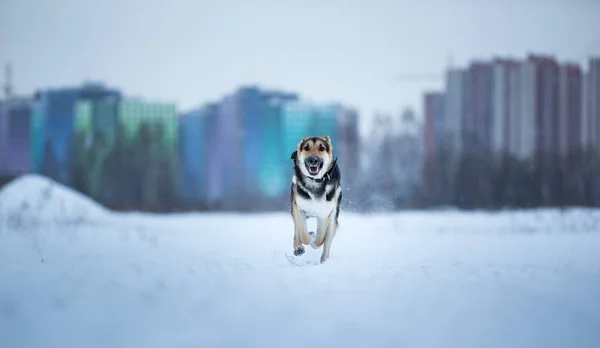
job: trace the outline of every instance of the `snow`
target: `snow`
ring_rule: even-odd
[[[163,216],[137,213],[113,214],[100,209],[84,197],[57,186],[51,205],[39,211],[47,223],[0,229],[0,347],[420,347],[600,347],[600,211],[588,209],[542,210],[497,213],[444,211],[367,215],[343,213],[328,262],[319,265],[320,250],[307,249],[302,257],[293,257],[291,215],[287,214],[176,214]],[[15,183],[16,187],[31,185],[32,189],[7,194],[8,188],[0,194],[0,201],[8,210],[7,197],[35,204],[41,195],[32,187],[45,188],[38,179]],[[50,219],[59,202],[87,207],[85,214],[72,212],[68,219]],[[78,224],[71,223],[73,217],[83,217]],[[310,219],[309,227],[314,229],[316,222]]]
[[[14,180],[0,190],[0,217],[3,223],[0,227],[27,228],[51,223],[72,224],[77,224],[105,219],[110,212],[87,197],[78,192],[45,177],[35,174],[26,174]]]

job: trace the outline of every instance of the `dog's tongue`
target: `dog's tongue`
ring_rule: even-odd
[[[309,166],[309,172],[312,174],[316,174],[318,172],[319,168],[318,166]]]

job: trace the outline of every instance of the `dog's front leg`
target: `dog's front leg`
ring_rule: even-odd
[[[326,234],[330,221],[330,216],[325,217],[327,218],[318,217],[317,220],[317,232],[313,242],[312,241],[311,245],[313,249],[317,249],[321,247],[321,246],[324,242]]]
[[[294,254],[297,256],[301,256],[305,251],[303,244],[307,245],[311,244],[312,240],[311,236],[307,233],[306,220],[306,214],[298,208],[295,202],[293,202],[292,210],[292,214],[294,222],[294,242],[293,240]]]
[[[337,225],[335,219],[336,210],[334,209],[331,213],[327,219],[329,222],[324,232],[325,236],[324,234],[323,250],[320,261],[322,263],[326,261],[329,258],[332,241],[336,231]]]

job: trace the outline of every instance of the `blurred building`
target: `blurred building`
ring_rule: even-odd
[[[439,92],[427,92],[424,96],[424,148],[424,157],[434,156],[443,148],[445,139],[447,134],[446,129],[444,106],[445,97],[443,93]]]
[[[32,99],[12,97],[0,104],[0,175],[5,176],[14,176],[26,173],[32,171],[31,142]]]
[[[208,164],[207,157],[210,146],[206,138],[207,129],[206,124],[206,116],[209,109],[205,107],[201,107],[194,110],[186,112],[180,115],[179,119],[180,149],[179,175],[178,192],[183,204],[190,207],[199,206],[207,202],[208,176]]]
[[[582,135],[582,128],[583,84],[582,71],[579,65],[573,64],[565,64],[560,66],[559,71],[559,122],[558,126],[559,136],[559,148],[561,156],[567,156],[568,154],[580,149],[583,142]]]
[[[462,134],[464,145],[463,150],[470,151],[477,149],[487,151],[491,150],[492,110],[493,72],[493,67],[491,63],[483,62],[472,62],[466,73],[465,111],[462,126]]]
[[[444,116],[445,122],[445,127],[448,133],[448,148],[454,156],[455,160],[459,158],[462,151],[463,141],[462,135],[463,133],[463,120],[466,110],[466,95],[467,91],[466,80],[466,71],[458,69],[452,69],[446,72],[445,89]]]
[[[125,204],[134,205],[138,204],[147,209],[158,209],[174,204],[177,197],[177,171],[179,167],[179,125],[176,104],[168,103],[150,102],[137,99],[125,99],[120,102],[118,112],[120,143],[122,148],[121,161],[121,169],[124,173],[120,176]]]
[[[359,114],[355,109],[339,106],[337,118],[338,120],[338,131],[337,140],[333,143],[335,155],[338,157],[338,165],[343,175],[341,181],[343,192],[348,201],[353,201],[357,199],[360,170],[361,169],[360,156],[361,147],[360,144],[360,139],[358,131],[359,121]]]
[[[109,89],[101,84],[85,84],[80,87],[74,87],[42,90],[35,93],[36,106],[35,104],[32,126],[34,164],[36,171],[69,186],[72,182],[71,172],[73,167],[74,143],[74,124],[76,109],[75,104],[80,100],[95,100],[110,96],[120,98],[121,94],[119,90]]]
[[[524,160],[532,158],[536,151],[536,119],[535,115],[536,111],[536,81],[537,77],[536,70],[534,63],[530,61],[523,61],[520,65],[517,77],[518,88],[520,91],[518,98],[512,99],[517,105],[517,122],[514,122],[515,127],[511,131],[511,139],[512,143],[510,146],[517,158]]]
[[[559,124],[558,120],[559,108],[559,69],[557,61],[552,57],[530,55],[527,60],[534,64],[535,82],[534,86],[535,90],[535,113],[534,111],[536,134],[536,151],[543,153],[556,153],[558,149],[558,145],[559,133],[558,128]]]
[[[493,63],[492,109],[491,130],[491,149],[494,153],[499,154],[509,151],[509,145],[511,136],[512,124],[517,121],[516,108],[514,107],[515,103],[513,99],[517,95],[513,92],[518,89],[518,84],[512,77],[519,67],[519,61],[508,59],[496,59]]]
[[[600,152],[600,58],[591,58],[588,63],[588,72],[584,76],[583,99],[582,142],[585,148],[592,148]]]
[[[92,100],[81,100],[75,103],[75,119],[74,124],[75,140],[75,149],[73,181],[73,186],[77,189],[90,195],[102,204],[111,205],[117,204],[116,199],[116,188],[110,184],[116,177],[117,164],[115,160],[118,131],[118,112],[119,98],[110,95],[105,97]]]
[[[242,186],[238,192],[238,196],[245,196],[245,203],[249,206],[256,205],[255,200],[260,196],[259,177],[260,168],[263,157],[261,150],[261,133],[265,106],[263,93],[257,86],[246,86],[237,90],[235,96],[237,107],[237,113],[236,117],[239,117],[241,137],[240,150],[242,168],[240,182]]]
[[[218,207],[220,200],[222,190],[221,161],[221,147],[222,143],[220,138],[219,121],[219,105],[216,103],[209,103],[204,106],[203,118],[204,128],[204,147],[206,151],[205,155],[206,159],[206,192],[207,204],[211,207]]]
[[[284,152],[283,141],[283,128],[282,124],[283,116],[283,110],[286,103],[298,101],[298,95],[291,93],[283,93],[269,92],[263,96],[264,107],[262,116],[260,140],[260,149],[261,157],[258,170],[258,185],[262,196],[269,198],[281,198],[289,194],[290,178],[285,175],[290,162],[290,153]],[[288,202],[286,199],[281,202]]]
[[[1,98],[0,101],[0,166],[2,166],[4,154],[4,143],[3,139],[7,138],[6,137],[6,132],[7,132],[5,123],[6,123],[5,119],[7,110],[4,102]]]
[[[415,191],[421,184],[422,176],[421,177],[423,163],[422,158],[422,134],[420,122],[419,124],[412,109],[405,109],[400,116],[400,131],[395,137],[395,156],[397,160],[398,171],[395,175],[397,176],[396,183],[397,187],[396,192],[396,202],[398,206],[408,207],[412,205]],[[447,120],[445,111],[443,116]],[[455,140],[451,137],[450,141]]]
[[[240,203],[240,198],[243,194],[244,172],[244,163],[243,139],[244,133],[239,101],[235,93],[226,96],[222,99],[218,106],[217,130],[218,134],[218,141],[211,150],[215,152],[218,159],[215,165],[219,166],[219,173],[215,179],[219,181],[213,183],[219,187],[220,192],[218,194],[221,206],[225,209],[232,209]]]
[[[443,150],[446,150],[445,145],[446,132],[444,98],[444,94],[440,92],[427,92],[424,96],[424,117],[423,140],[424,151],[423,156],[424,165],[423,166],[423,183],[424,193],[429,196],[432,195],[439,190],[437,177],[441,170],[439,165]]]

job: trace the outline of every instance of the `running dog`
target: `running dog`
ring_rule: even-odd
[[[302,256],[305,252],[304,245],[311,245],[315,250],[323,246],[323,250],[320,261],[322,263],[329,259],[331,244],[337,230],[342,191],[340,183],[341,173],[333,154],[333,147],[329,136],[319,136],[317,137],[306,137],[297,145],[297,150],[292,153],[291,158],[294,164],[294,174],[292,178],[291,193],[291,213],[294,224],[294,233],[293,244],[295,256]],[[315,217],[317,221],[317,233],[312,232],[308,233],[306,222],[308,217]]]

